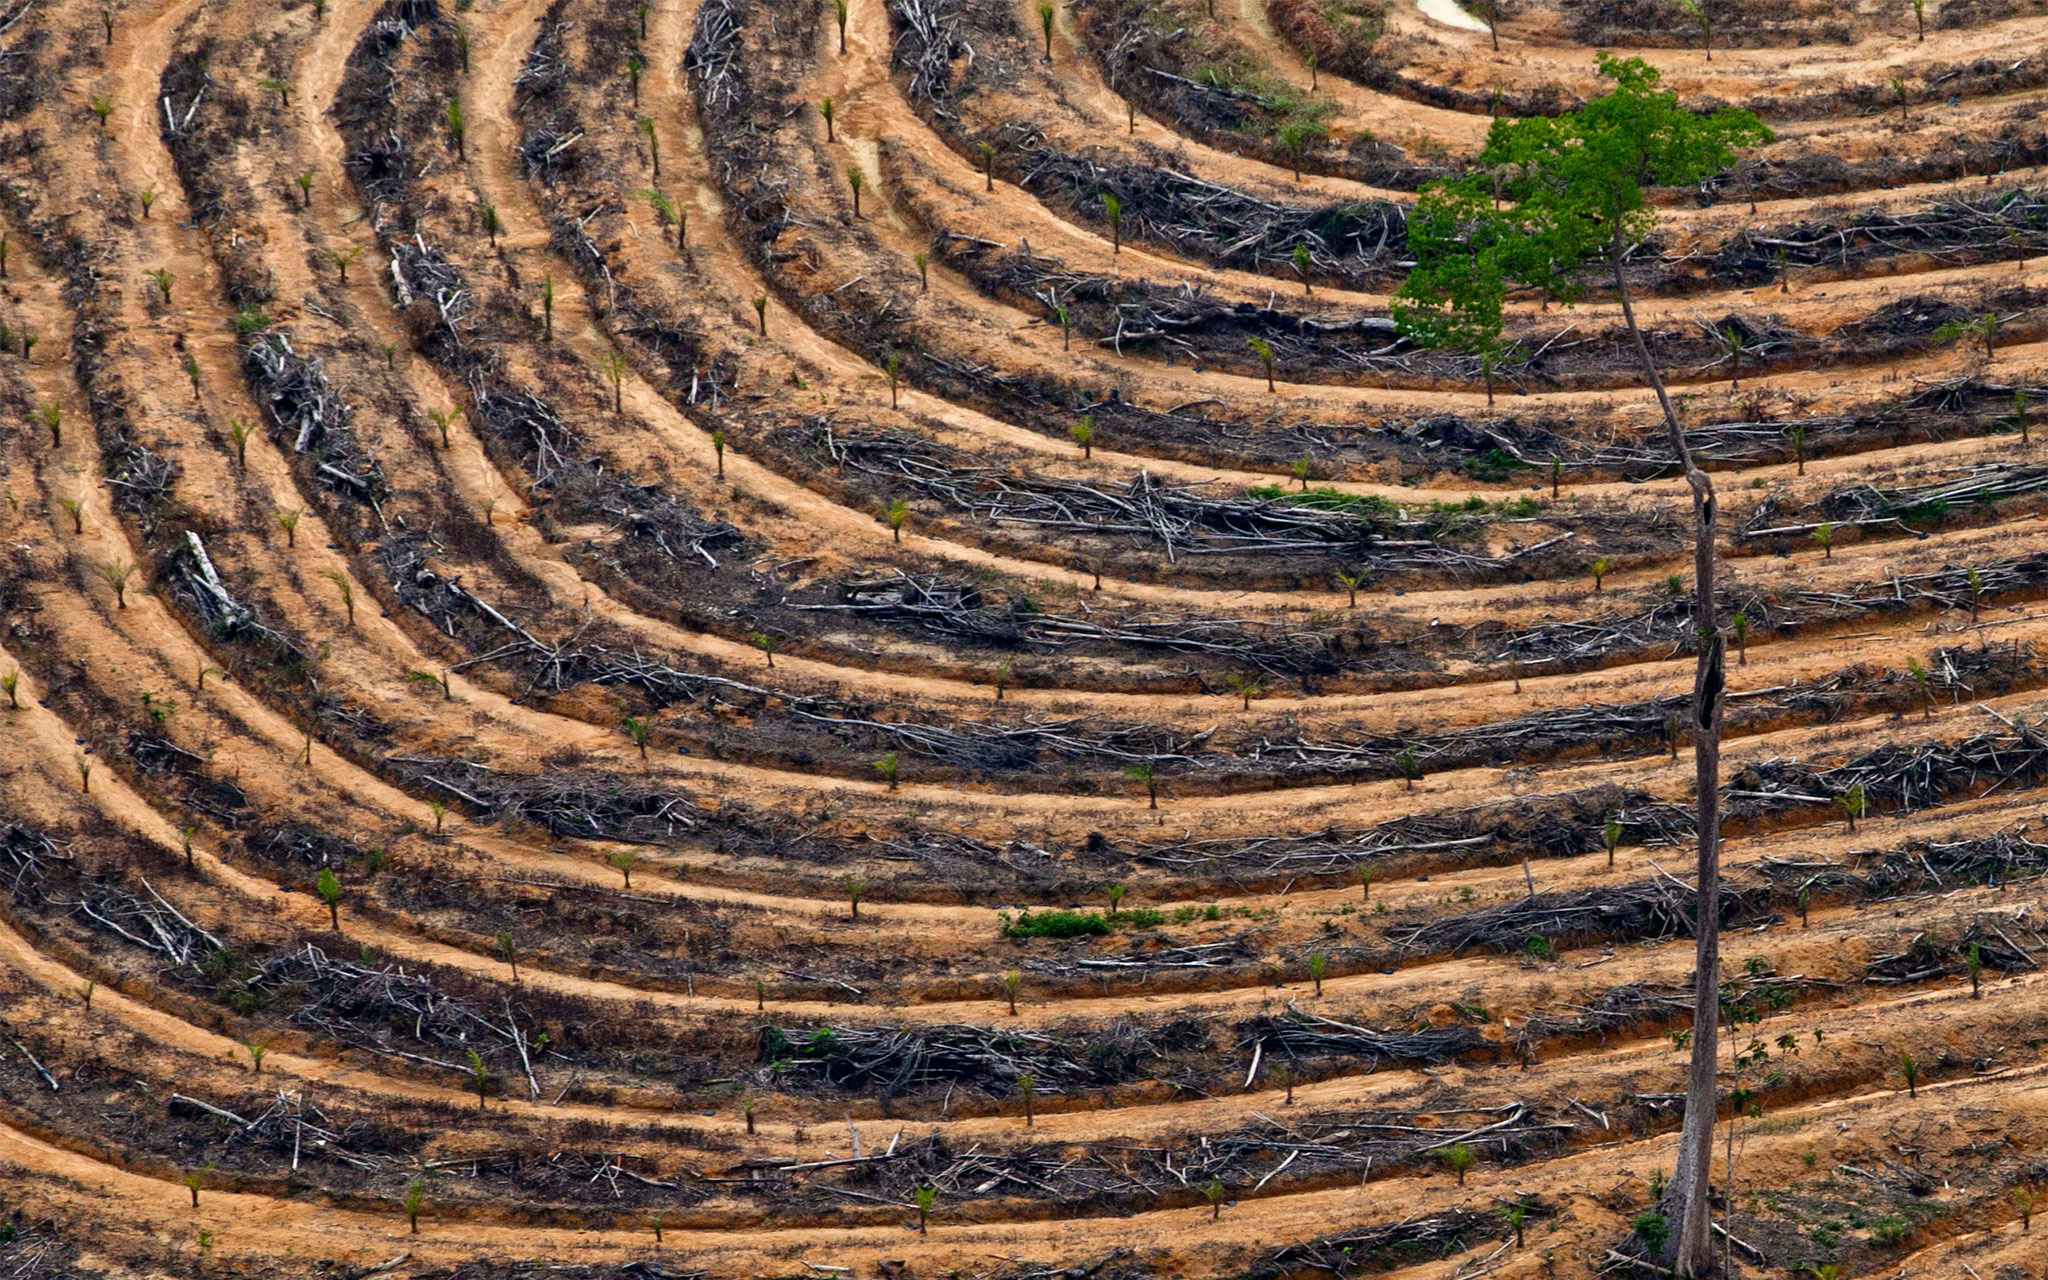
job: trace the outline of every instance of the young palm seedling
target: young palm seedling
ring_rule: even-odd
[[[1022,976],[1021,972],[1012,970],[1004,974],[1002,980],[1002,988],[1009,1005],[1009,1016],[1018,1017],[1017,999],[1021,988]]]
[[[865,879],[851,874],[842,875],[841,886],[849,901],[851,918],[857,920],[859,916],[859,906],[867,891],[869,885]]]
[[[322,570],[322,576],[335,586],[345,609],[349,626],[352,630],[356,624],[354,609],[352,585],[347,577],[340,570]]]
[[[614,415],[623,415],[623,394],[622,390],[623,378],[627,366],[623,354],[613,349],[600,359],[599,365],[602,373],[614,390]]]
[[[1145,787],[1148,798],[1148,808],[1152,810],[1158,809],[1156,768],[1152,762],[1147,761],[1127,766],[1124,771],[1124,775],[1127,779],[1142,783]]]
[[[347,271],[352,262],[365,251],[365,246],[358,245],[349,247],[345,252],[331,249],[324,250],[325,255],[337,267],[340,284],[345,287],[347,283]]]
[[[1264,340],[1256,337],[1247,337],[1247,344],[1260,361],[1268,387],[1269,393],[1277,393],[1274,369],[1274,352],[1272,346]]]
[[[118,608],[126,610],[125,594],[130,580],[136,571],[135,565],[131,562],[119,561],[100,562],[95,566],[98,572],[116,595]]]
[[[635,129],[646,139],[650,154],[652,178],[658,182],[660,175],[659,147],[655,121],[650,117],[643,116],[635,118]]]
[[[329,907],[331,928],[335,931],[339,932],[338,905],[342,895],[341,885],[331,869],[322,868],[316,879],[316,892],[320,899]]]

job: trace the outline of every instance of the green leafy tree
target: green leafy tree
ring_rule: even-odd
[[[1690,187],[1732,165],[1740,148],[1762,145],[1774,136],[1753,114],[1728,107],[1702,114],[1684,107],[1647,62],[1601,53],[1597,70],[1611,88],[1561,116],[1495,121],[1471,174],[1448,185],[1462,189],[1469,239],[1495,252],[1502,275],[1569,303],[1582,296],[1588,266],[1602,266],[1610,277],[1636,357],[1661,411],[1675,458],[1692,494],[1695,519],[1695,619],[1714,620],[1717,501],[1711,478],[1695,462],[1677,413],[1636,319],[1626,271],[1627,255],[1653,231],[1658,217],[1645,192],[1649,186]],[[1725,643],[1716,630],[1699,646],[1691,715],[1696,758],[1699,856],[1694,1040],[1679,1163],[1666,1202],[1681,1220],[1675,1270],[1697,1275],[1712,1259],[1707,1170],[1717,1111],[1715,1038],[1718,1028],[1719,752],[1725,685]],[[1495,173],[1501,174],[1502,207],[1491,207]]]
[[[1445,181],[1426,187],[1409,221],[1409,247],[1418,262],[1394,297],[1392,315],[1399,331],[1413,343],[1424,348],[1451,347],[1478,357],[1489,406],[1494,403],[1495,370],[1510,345],[1503,339],[1503,308],[1506,292],[1503,235],[1512,234],[1511,225],[1492,216],[1491,194],[1468,182]]]

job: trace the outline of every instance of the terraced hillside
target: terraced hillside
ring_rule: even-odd
[[[1731,645],[1723,761],[1722,1119],[1712,1168],[1730,1275],[2043,1277],[2048,1256],[2029,1219],[2048,1172],[2043,803],[2048,726],[2048,353],[2048,12],[2029,0],[1887,4],[1509,0],[1468,13],[1436,0],[843,0],[0,0],[0,902],[0,1272],[9,1276],[1214,1278],[1655,1276],[1686,1083],[1697,895],[1689,701],[1701,637]],[[1595,49],[1645,57],[1686,107],[1754,110],[1776,137],[1693,187],[1656,190],[1657,223],[1620,272],[1720,510],[1720,615],[1694,617],[1693,505],[1611,281],[1571,305],[1512,292],[1491,395],[1476,355],[1414,345],[1390,319],[1419,191],[1471,167],[1494,118],[1565,114],[1605,91]]]

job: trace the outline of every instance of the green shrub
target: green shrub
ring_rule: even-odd
[[[1108,935],[1111,931],[1111,925],[1100,913],[1053,909],[1033,913],[1028,911],[1003,926],[1003,937],[1039,937],[1068,938]]]
[[[1670,1234],[1669,1224],[1662,1213],[1651,1211],[1637,1216],[1631,1223],[1633,1233],[1641,1241],[1649,1255],[1654,1256],[1660,1253]]]

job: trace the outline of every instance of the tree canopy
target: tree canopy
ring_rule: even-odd
[[[1395,298],[1395,320],[1412,340],[1426,346],[1451,345],[1477,352],[1488,369],[1501,352],[1501,306],[1508,281],[1537,288],[1566,303],[1582,296],[1587,265],[1600,262],[1616,273],[1628,250],[1653,230],[1657,214],[1645,195],[1648,187],[1692,185],[1733,164],[1738,149],[1772,141],[1773,133],[1750,112],[1726,107],[1705,115],[1685,108],[1646,61],[1600,53],[1597,67],[1612,88],[1564,116],[1496,120],[1470,172],[1426,186],[1409,223],[1409,245],[1417,264]]]

